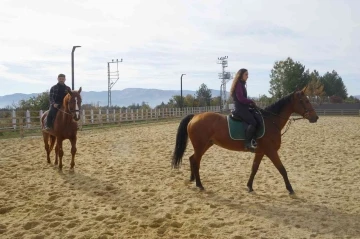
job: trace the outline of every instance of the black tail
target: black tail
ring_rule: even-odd
[[[188,115],[182,119],[179,125],[176,137],[176,143],[174,151],[172,158],[172,167],[174,168],[178,168],[182,160],[182,158],[186,149],[188,138],[188,136],[187,127],[189,123],[194,116],[194,114],[190,114]]]

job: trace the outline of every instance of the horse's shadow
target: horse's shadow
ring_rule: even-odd
[[[59,170],[56,166],[54,168],[62,178],[65,184],[68,184],[69,189],[75,192],[82,192],[92,197],[97,197],[101,199],[100,202],[110,205],[114,206],[118,206],[119,202],[125,197],[129,196],[127,192],[117,185],[112,182],[108,181],[104,181],[97,178],[89,176],[75,169],[73,170]]]
[[[236,210],[240,213],[246,212],[255,216],[270,219],[277,226],[281,229],[282,225],[290,226],[296,228],[303,229],[315,234],[324,234],[333,235],[339,237],[343,237],[347,236],[354,237],[360,237],[360,214],[355,212],[353,214],[330,208],[324,205],[315,204],[305,199],[298,195],[289,197],[289,201],[285,201],[277,196],[263,195],[259,195],[254,192],[244,197],[253,197],[252,201],[244,200],[237,202],[224,198],[221,194],[217,194],[209,192],[208,195],[209,199],[213,200],[234,210]],[[269,201],[271,201],[271,206],[269,205]]]

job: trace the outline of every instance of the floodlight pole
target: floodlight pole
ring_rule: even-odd
[[[72,90],[74,90],[74,53],[76,48],[80,47],[82,46],[73,46],[71,54],[72,66]]]
[[[181,77],[181,94],[180,103],[181,101],[180,106],[181,111],[183,107],[183,101],[182,86],[182,77],[187,74],[182,74]]]

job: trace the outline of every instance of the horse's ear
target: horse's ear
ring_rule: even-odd
[[[306,92],[306,90],[308,86],[307,84],[302,90],[302,94],[305,94]]]
[[[79,95],[81,93],[82,89],[82,87],[80,87],[78,91]]]

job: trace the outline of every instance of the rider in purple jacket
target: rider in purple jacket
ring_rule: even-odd
[[[230,95],[233,97],[235,109],[231,113],[236,117],[243,119],[246,126],[246,132],[245,130],[246,140],[245,145],[247,149],[255,149],[257,146],[256,139],[254,138],[256,130],[257,125],[257,121],[255,117],[250,109],[256,106],[255,102],[247,98],[247,91],[245,86],[248,78],[248,71],[245,69],[240,69],[234,78],[230,92]]]

